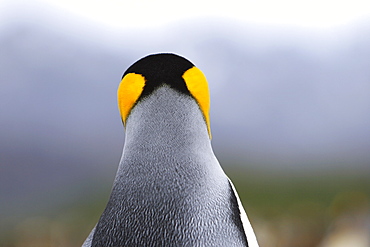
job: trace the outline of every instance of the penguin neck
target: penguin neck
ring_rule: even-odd
[[[198,186],[199,192],[201,187],[210,189],[209,186],[218,187],[225,175],[213,152],[206,124],[199,106],[193,98],[168,87],[161,87],[139,102],[132,110],[126,123],[125,142],[121,159],[116,176],[113,190],[118,194],[123,190],[143,190],[147,187],[157,186],[163,192],[170,190],[176,190],[175,194],[181,192],[184,186]],[[154,195],[153,200],[158,200]]]
[[[167,86],[162,86],[147,97],[141,100],[132,110],[126,124],[126,131],[124,151],[128,150],[138,152],[144,152],[148,154],[155,152],[157,157],[160,153],[168,155],[183,152],[191,152],[200,149],[204,152],[212,152],[210,141],[206,124],[202,113],[196,101],[191,97],[181,93]]]

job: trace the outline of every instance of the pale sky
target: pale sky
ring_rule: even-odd
[[[370,14],[370,0],[348,0],[344,1],[332,0],[304,0],[300,1],[286,0],[250,0],[240,1],[236,0],[220,1],[212,1],[190,0],[184,1],[154,0],[132,0],[128,1],[108,0],[104,1],[98,0],[83,1],[81,0],[31,0],[26,2],[18,0],[0,0],[0,14],[4,17],[4,13],[15,11],[20,7],[43,6],[54,7],[69,12],[77,17],[93,21],[114,28],[129,28],[159,26],[168,24],[175,21],[184,21],[199,18],[219,17],[248,23],[277,26],[288,26],[318,29],[327,28],[338,27],[358,21],[369,20]]]
[[[180,54],[194,61],[207,74],[214,99],[222,100],[221,96],[230,97],[227,103],[215,103],[218,114],[222,114],[224,123],[233,121],[252,133],[258,144],[254,150],[265,147],[266,152],[272,155],[282,152],[299,152],[307,156],[328,152],[335,158],[344,157],[348,159],[346,150],[354,157],[359,153],[368,160],[367,144],[369,107],[367,66],[368,34],[370,19],[370,0],[333,1],[329,0],[291,1],[286,0],[272,1],[265,0],[225,1],[157,1],[134,0],[130,1],[100,0],[81,1],[77,0],[0,0],[0,35],[6,34],[4,44],[10,44],[10,38],[17,39],[3,60],[11,62],[4,67],[10,79],[17,74],[21,65],[27,66],[20,72],[36,75],[27,81],[28,75],[21,75],[16,83],[3,84],[7,87],[29,84],[52,75],[64,74],[59,66],[73,62],[71,58],[85,53],[85,58],[76,57],[76,66],[81,66],[81,73],[71,72],[76,81],[89,82],[90,67],[103,70],[92,74],[115,79],[112,71],[116,70],[119,77],[122,72],[121,64],[148,54],[156,52],[172,52]],[[247,93],[235,98],[231,95],[239,93],[227,84],[233,71],[250,65],[242,79]],[[212,32],[199,35],[195,32],[207,32],[207,28],[202,28],[202,20],[211,20],[210,31],[216,30],[216,36]],[[235,112],[239,109],[249,113],[242,121],[236,121]],[[34,109],[49,109],[41,97],[38,103],[32,102]],[[30,85],[30,94],[24,93],[33,99],[33,92],[46,92]],[[53,41],[60,37],[61,41],[46,47],[41,39],[46,37],[46,42]],[[89,64],[86,59],[90,57],[98,59]],[[235,103],[238,98],[245,100],[245,104]],[[34,55],[42,53],[39,60],[33,60]],[[62,55],[69,48],[75,53]],[[25,35],[17,30],[26,27]],[[3,119],[14,119],[14,113],[9,113],[11,117]],[[81,38],[83,42],[77,43],[75,38]],[[272,45],[272,49],[266,49],[265,45]],[[81,45],[87,45],[86,49],[81,49]],[[341,149],[346,151],[340,156]],[[75,102],[81,103],[80,97]],[[192,28],[199,24],[200,28]],[[35,38],[31,33],[35,30]],[[361,24],[367,28],[361,29]],[[54,61],[54,54],[58,55]]]

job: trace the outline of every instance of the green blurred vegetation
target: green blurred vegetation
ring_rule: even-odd
[[[300,172],[274,172],[266,170],[249,170],[245,168],[225,167],[225,171],[235,184],[260,243],[260,247],[311,247],[315,246],[326,247],[336,246],[331,243],[341,237],[348,240],[345,234],[352,231],[357,234],[363,231],[368,235],[369,229],[369,221],[370,182],[368,174],[363,172],[347,171],[320,171],[304,173]],[[77,190],[79,196],[68,200],[56,207],[41,210],[37,212],[27,212],[27,205],[23,205],[25,213],[16,217],[9,217],[0,222],[0,246],[4,247],[59,246],[80,246],[97,221],[108,199],[112,181],[87,182],[83,185],[71,185],[64,193],[68,193],[68,190]],[[350,245],[359,247],[366,246],[370,240],[364,235],[356,235],[353,241],[359,241],[360,245]],[[55,196],[62,196],[63,191],[59,191]],[[339,232],[338,238],[334,236]]]
[[[344,237],[345,241],[349,240],[344,236],[352,231],[358,232],[360,230],[365,233],[357,238],[365,238],[365,240],[356,239],[365,245],[346,245],[349,246],[366,247],[370,246],[370,239],[368,235],[370,228],[369,222],[370,212],[370,181],[368,172],[354,171],[336,171],[294,172],[284,171],[280,172],[258,171],[230,168],[225,171],[233,181],[239,193],[256,233],[261,247],[292,247],[296,246],[303,247],[321,246],[325,247],[344,246],[336,242],[339,237]],[[341,232],[336,237],[337,231],[347,228],[346,232]],[[343,219],[347,220],[345,224],[341,223]]]

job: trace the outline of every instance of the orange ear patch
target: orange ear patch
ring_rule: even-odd
[[[123,77],[117,91],[118,102],[118,106],[121,116],[123,123],[125,124],[127,118],[131,110],[140,96],[143,90],[143,88],[145,84],[145,79],[142,75],[133,73],[129,73]]]
[[[210,95],[207,80],[205,76],[202,72],[201,70],[196,67],[189,68],[182,76],[186,83],[187,87],[191,94],[196,100],[203,114],[207,127],[210,138],[211,138],[210,121]]]

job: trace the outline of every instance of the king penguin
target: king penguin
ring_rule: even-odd
[[[203,73],[188,60],[175,54],[154,54],[142,58],[129,67],[124,74],[118,88],[118,105],[125,131],[125,139],[123,152],[108,203],[98,222],[84,242],[83,247],[134,246],[240,246],[259,247],[255,235],[234,186],[222,169],[212,150],[209,112],[210,108],[210,98],[207,80]]]

